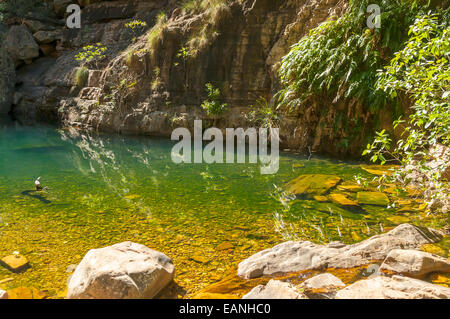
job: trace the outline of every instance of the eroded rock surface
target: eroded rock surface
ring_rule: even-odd
[[[260,285],[254,288],[247,294],[242,297],[242,299],[307,299],[306,296],[299,292],[295,287],[288,283],[277,280],[271,280],[265,285]]]
[[[301,284],[301,288],[302,287],[309,289],[340,288],[345,287],[345,284],[340,279],[333,275],[329,273],[324,273],[315,276],[309,279],[308,279]]]
[[[17,25],[11,27],[8,32],[5,41],[5,46],[7,51],[11,57],[15,61],[26,61],[30,60],[39,56],[39,47],[31,33],[26,26],[22,25]]]
[[[1,40],[0,49],[0,116],[4,115],[10,111],[13,100],[14,93],[15,75],[15,71],[14,64],[7,51],[5,47],[3,41],[3,37],[0,33],[0,42]]]
[[[365,280],[361,280],[337,292],[336,299],[446,299],[450,298],[450,288],[432,284],[424,281],[396,275],[392,277],[377,276],[377,277]]]
[[[408,224],[403,224],[398,226],[394,229],[384,234],[374,236],[359,243],[351,245],[320,245],[307,241],[289,241],[259,252],[240,263],[238,267],[238,275],[244,278],[254,278],[266,275],[270,275],[301,271],[311,269],[342,268],[350,268],[368,264],[378,261],[382,262],[392,249],[402,249],[417,248],[425,244],[437,242],[442,239],[442,235],[438,232],[432,229],[426,228],[421,228]]]
[[[390,251],[386,258],[381,265],[379,271],[389,273],[395,273],[413,277],[422,277],[432,272],[450,272],[450,262],[448,259],[426,252],[415,250],[406,250],[397,249]]]
[[[69,283],[68,288],[67,298],[72,299],[124,299],[153,298],[166,286],[172,281],[174,274],[174,266],[170,258],[159,252],[142,245],[130,242],[124,242],[119,244],[114,245],[103,248],[90,250],[77,267]]]

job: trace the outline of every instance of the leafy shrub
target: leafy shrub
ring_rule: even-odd
[[[107,47],[102,45],[101,43],[97,43],[94,45],[89,45],[82,48],[82,49],[79,53],[75,55],[75,59],[78,61],[85,62],[91,62],[91,61],[96,63],[104,57],[104,53],[107,51]]]
[[[336,20],[327,21],[310,31],[309,35],[302,38],[283,59],[279,72],[283,88],[279,93],[279,103],[292,109],[300,106],[311,97],[325,94],[334,100],[355,98],[362,102],[364,107],[374,113],[386,104],[388,96],[381,90],[373,88],[376,81],[376,70],[387,64],[393,52],[399,49],[406,39],[406,30],[420,9],[416,0],[404,0],[400,1],[392,0],[350,0],[348,11],[341,17]],[[381,29],[367,29],[367,15],[366,10],[369,4],[378,4],[381,9]],[[390,104],[396,104],[395,100]]]
[[[415,184],[419,182],[429,207],[437,206],[444,207],[450,204],[448,183],[442,180],[442,176],[447,168],[450,158],[449,148],[450,144],[450,35],[449,20],[445,18],[450,10],[448,10],[441,15],[441,23],[437,14],[429,14],[418,17],[408,31],[409,39],[403,49],[396,53],[390,63],[379,75],[377,87],[390,95],[395,97],[399,92],[403,92],[411,97],[414,101],[413,112],[405,126],[402,137],[394,147],[391,139],[385,131],[378,132],[374,142],[368,145],[363,154],[370,154],[373,162],[379,161],[383,164],[390,159],[395,159],[402,163],[402,168],[394,175],[394,179],[408,185],[413,177]],[[437,158],[435,154],[429,153],[440,144],[444,145],[444,153]],[[393,124],[396,127],[406,122],[400,119]]]
[[[207,83],[206,85],[206,89],[208,96],[208,100],[206,100],[202,103],[201,107],[205,110],[208,116],[215,115],[219,115],[227,109],[227,104],[221,104],[219,101],[220,95],[220,91],[218,88],[214,88],[214,87],[211,83]]]
[[[148,24],[144,21],[138,20],[134,20],[125,24],[125,27],[131,30],[133,34],[133,42],[135,42],[138,34],[138,32],[142,31],[147,25]]]
[[[256,104],[251,106],[252,110],[246,115],[247,120],[252,123],[253,123],[259,127],[267,128],[278,127],[279,125],[280,116],[279,113],[273,105],[263,97],[257,98]]]

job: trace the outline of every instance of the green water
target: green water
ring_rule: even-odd
[[[349,211],[331,203],[320,203],[313,200],[294,200],[288,213],[272,194],[280,186],[302,174],[316,173],[337,175],[350,182],[357,173],[369,177],[357,164],[321,158],[309,159],[299,154],[281,153],[279,173],[272,175],[261,175],[257,164],[173,164],[169,153],[173,144],[170,140],[80,133],[73,130],[59,130],[52,127],[26,127],[3,125],[0,132],[0,257],[17,251],[29,260],[31,268],[20,274],[14,274],[0,266],[0,288],[7,289],[24,286],[46,291],[49,296],[63,295],[70,272],[66,270],[69,265],[78,264],[88,250],[128,240],[140,243],[163,252],[173,259],[176,269],[176,281],[187,298],[213,282],[221,279],[228,270],[253,253],[289,239],[299,239],[325,243],[337,239],[351,244],[397,224],[385,218],[395,215],[395,210],[377,206],[365,205],[363,213]],[[401,217],[416,224],[443,224],[445,220],[429,219],[422,214],[401,214]],[[34,179],[41,175],[41,183],[49,189],[44,192],[34,193]]]

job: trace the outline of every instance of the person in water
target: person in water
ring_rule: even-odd
[[[42,177],[38,177],[35,181],[34,184],[35,182],[36,191],[40,191],[44,189],[43,188],[40,183],[40,178]]]

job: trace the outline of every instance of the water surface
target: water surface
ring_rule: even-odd
[[[299,239],[326,243],[337,239],[351,244],[399,224],[386,219],[396,211],[385,207],[365,205],[363,213],[348,210],[331,203],[320,203],[313,200],[296,200],[291,202],[289,212],[280,203],[276,188],[302,174],[316,173],[337,175],[350,182],[355,175],[370,176],[355,163],[319,158],[308,158],[298,154],[282,152],[279,172],[274,175],[260,175],[260,166],[252,164],[173,164],[170,153],[173,142],[165,139],[90,134],[50,127],[23,127],[15,125],[2,125],[0,132],[0,256],[6,256],[16,251],[28,258],[31,268],[20,274],[14,274],[0,266],[0,288],[9,289],[21,286],[33,287],[46,291],[49,296],[64,295],[71,266],[78,264],[89,249],[101,247],[128,240],[143,244],[167,254],[173,260],[176,267],[176,281],[187,298],[214,281],[220,280],[228,270],[253,253],[290,239]],[[415,224],[440,225],[446,220],[430,219],[421,214],[406,213],[398,216]],[[35,192],[33,182],[39,175],[46,192]]]

